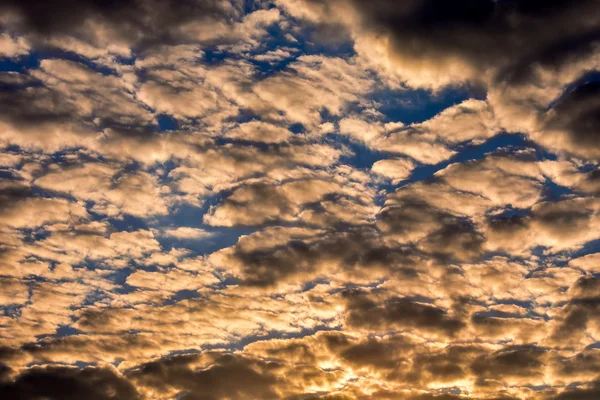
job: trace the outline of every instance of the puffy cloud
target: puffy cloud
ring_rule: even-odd
[[[346,118],[340,121],[340,133],[349,135],[359,141],[365,142],[368,146],[377,150],[403,154],[415,159],[420,162],[428,164],[436,164],[451,157],[455,153],[439,142],[434,135],[417,131],[405,126],[401,123],[390,123],[384,124],[380,122],[370,123],[358,118]]]
[[[490,200],[494,204],[498,206],[510,205],[516,208],[529,208],[535,204],[541,199],[542,185],[539,178],[528,171],[532,166],[535,174],[535,167],[532,163],[516,160],[497,158],[487,158],[480,162],[457,163],[449,166],[436,174],[442,177],[448,185],[459,191],[476,194]],[[519,191],[514,191],[513,187],[519,187]]]
[[[167,207],[155,177],[143,172],[129,173],[121,173],[108,165],[88,163],[79,166],[60,168],[55,165],[44,175],[36,179],[34,183],[41,188],[57,192],[65,192],[80,200],[90,201],[94,202],[93,212],[115,216],[122,214],[128,214],[136,216],[143,216],[155,214],[167,214]]]
[[[164,272],[148,272],[139,270],[128,276],[126,283],[131,286],[145,289],[174,292],[182,290],[192,290],[207,285],[219,282],[219,280],[208,271],[201,274],[196,275],[185,272],[174,270]]]
[[[545,246],[552,252],[578,248],[590,241],[595,239],[596,235],[594,227],[597,216],[595,201],[591,199],[580,199],[567,199],[556,203],[544,202],[538,204],[533,207],[529,216],[497,217],[492,217],[485,226],[485,230],[488,241],[488,246],[492,249],[500,249],[518,254],[529,249],[534,246]]]
[[[234,139],[271,143],[283,142],[289,139],[292,133],[285,128],[258,121],[254,121],[242,124],[230,130],[226,133],[226,137]]]
[[[14,304],[22,304],[28,301],[29,293],[29,289],[27,285],[19,280],[9,278],[7,279],[2,279],[2,284],[3,292],[0,298],[0,304],[4,306]]]
[[[15,38],[3,32],[0,36],[0,54],[4,57],[10,58],[19,56],[28,53],[29,49],[28,43],[22,38]]]
[[[449,315],[448,311],[433,305],[410,300],[406,298],[389,298],[381,302],[375,301],[366,294],[362,293],[349,292],[346,296],[348,302],[346,306],[348,311],[346,323],[352,327],[360,328],[373,331],[386,331],[392,328],[416,328],[417,331],[435,334],[439,333],[452,336],[464,327],[464,322]]]
[[[598,21],[596,0],[576,2],[411,0],[406,2],[337,0],[216,0],[95,2],[64,0],[50,4],[9,0],[0,6],[0,140],[0,382],[0,391],[15,399],[258,399],[537,400],[591,398],[597,393],[600,286],[597,275],[598,204],[597,119]]]
[[[574,88],[563,95],[542,118],[541,125],[541,142],[553,148],[559,148],[575,155],[598,160],[600,156],[596,137],[600,123],[598,119],[598,114],[600,107],[600,84],[591,82],[583,84]]]
[[[359,66],[340,58],[304,55],[296,59],[294,63],[290,65],[288,70],[259,82],[254,89],[257,96],[273,108],[284,113],[292,121],[302,123],[310,126],[315,125],[321,121],[320,113],[324,108],[334,115],[340,115],[349,102],[361,102],[361,95],[366,94],[374,82]]]
[[[161,232],[162,235],[178,239],[194,239],[205,238],[211,236],[211,233],[199,228],[183,227],[182,225],[181,227],[166,229]]]
[[[409,176],[411,172],[415,165],[410,161],[405,159],[391,159],[389,160],[382,160],[374,163],[371,169],[373,172],[383,176],[391,180],[394,185],[405,179]]]
[[[30,187],[10,181],[5,180],[0,182],[3,190],[1,196],[0,221],[5,227],[18,228],[33,228],[42,226],[48,223],[63,222],[75,222],[87,219],[88,214],[83,204],[78,202],[71,202],[64,199],[35,197]]]
[[[570,61],[573,55],[586,55],[593,51],[594,36],[588,36],[597,29],[598,22],[593,15],[595,4],[593,0],[580,3],[576,5],[566,1],[556,1],[549,7],[544,7],[535,2],[496,2],[492,1],[476,2],[464,1],[452,4],[437,1],[421,0],[400,4],[387,0],[378,1],[368,6],[359,1],[333,0],[323,4],[313,1],[281,0],[285,7],[293,15],[320,23],[340,23],[348,26],[355,38],[358,50],[368,61],[388,73],[395,74],[410,85],[437,88],[441,86],[473,79],[497,78],[504,80],[518,81],[530,77],[538,64],[550,68]],[[520,44],[533,42],[538,44],[535,49]],[[566,29],[560,33],[550,28],[559,26]],[[577,26],[573,26],[572,19],[583,21]],[[339,13],[327,12],[335,8]],[[540,29],[529,30],[532,25]],[[570,50],[566,43],[572,44]]]
[[[600,270],[600,253],[593,253],[595,254],[590,254],[579,258],[575,258],[569,261],[569,266],[582,269],[584,271],[591,273],[598,273]]]
[[[205,219],[208,224],[220,226],[245,225],[258,225],[272,221],[293,221],[299,218],[318,223],[333,223],[338,220],[350,223],[362,223],[369,219],[374,211],[374,207],[369,207],[368,192],[360,193],[361,186],[350,183],[344,187],[337,182],[330,182],[318,179],[285,182],[280,186],[261,183],[236,189],[225,201],[214,209]],[[319,217],[321,213],[326,213],[330,218],[323,219]],[[310,204],[315,204],[320,207],[310,208]]]

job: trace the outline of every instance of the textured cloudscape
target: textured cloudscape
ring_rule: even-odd
[[[8,400],[593,400],[600,397],[600,0],[3,0],[0,9],[0,398]]]

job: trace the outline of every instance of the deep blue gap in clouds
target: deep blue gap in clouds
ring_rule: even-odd
[[[175,118],[170,115],[166,114],[161,114],[157,116],[158,127],[160,132],[173,131],[177,130],[179,126],[178,122]]]
[[[0,72],[23,72],[29,69],[35,68],[39,67],[40,61],[39,57],[34,53],[29,53],[29,54],[18,57],[12,59],[4,58],[0,58]]]
[[[556,157],[528,139],[525,135],[521,134],[507,133],[501,133],[492,137],[483,143],[479,144],[470,144],[468,143],[452,147],[451,150],[457,151],[457,154],[447,160],[435,165],[421,165],[414,169],[409,178],[398,185],[400,187],[419,181],[423,181],[432,178],[435,173],[447,167],[448,165],[459,162],[461,163],[485,158],[486,154],[491,153],[503,148],[511,148],[515,150],[522,149],[535,149],[538,160],[548,159],[552,160]]]
[[[381,89],[368,96],[369,99],[376,102],[380,105],[378,109],[386,118],[387,122],[396,121],[401,122],[407,125],[422,122],[430,119],[449,107],[459,104],[468,99],[484,100],[486,97],[486,93],[483,89],[464,86],[445,88],[434,94],[430,90],[420,89],[404,89],[396,90],[387,88]]]
[[[0,72],[18,72],[23,73],[30,69],[38,68],[42,60],[47,59],[57,59],[75,62],[83,65],[90,69],[103,75],[117,75],[117,72],[111,68],[94,62],[92,60],[72,52],[56,49],[42,51],[42,50],[32,51],[26,55],[20,56],[12,59],[0,58]],[[130,62],[129,60],[121,58],[124,63]]]
[[[388,89],[380,90],[371,95],[369,99],[382,105],[377,109],[382,112],[387,122],[401,122],[406,125],[426,121],[448,108],[469,99],[485,99],[485,92],[466,87],[446,88],[435,95],[430,91],[421,89],[415,90],[392,90]],[[350,149],[354,153],[350,156],[343,156],[340,161],[359,169],[370,169],[375,162],[385,159],[407,157],[402,155],[383,151],[373,150],[361,143],[351,140],[347,136],[338,134],[329,134],[325,137],[331,139],[332,143],[341,143]],[[324,122],[335,122],[336,118],[326,110],[322,110],[321,116]],[[522,143],[519,139],[514,139],[514,143],[507,139],[503,146]],[[427,175],[424,168],[416,173],[415,177],[418,181],[419,174]],[[483,151],[490,151],[502,146],[492,146],[487,150],[483,147]],[[461,160],[458,156],[455,162]]]
[[[311,39],[314,34],[314,28],[309,28],[300,32],[295,32],[294,36],[296,42],[289,40],[285,36],[289,31],[281,28],[279,24],[274,24],[266,28],[267,33],[265,40],[257,49],[251,52],[251,56],[254,57],[273,51],[280,49],[287,49],[291,55],[289,58],[273,62],[261,61],[252,59],[250,60],[257,69],[255,78],[264,79],[284,70],[300,56],[321,55],[328,57],[337,57],[348,59],[356,54],[353,45],[350,41],[343,41],[335,43],[326,43],[320,42],[316,43]],[[212,52],[208,52],[206,59],[212,63],[221,62],[227,58],[225,54],[216,55]]]
[[[483,159],[488,154],[502,148],[511,147],[515,149],[534,148],[540,159],[553,159],[553,155],[547,152],[529,140],[524,135],[518,134],[501,133],[480,144],[472,144],[466,143],[450,148],[458,153],[447,160],[434,165],[428,164],[422,164],[416,167],[408,178],[397,185],[385,184],[380,187],[388,192],[415,182],[424,181],[433,177],[435,173],[445,168],[452,163]],[[341,162],[360,169],[370,169],[374,163],[380,160],[407,157],[401,154],[373,150],[361,143],[352,140],[346,136],[337,134],[327,134],[327,138],[334,142],[342,144],[350,149],[352,154],[342,156]]]
[[[172,211],[168,216],[157,216],[152,226],[158,229],[165,229],[181,227],[199,228],[204,230],[211,234],[211,236],[197,239],[181,239],[157,235],[156,240],[168,251],[174,248],[184,247],[190,250],[196,255],[206,255],[222,248],[229,247],[237,243],[238,238],[243,235],[247,235],[257,230],[255,227],[219,227],[209,226],[203,223],[203,218],[212,207],[220,203],[226,197],[221,194],[217,194],[206,199],[201,207],[185,204]]]

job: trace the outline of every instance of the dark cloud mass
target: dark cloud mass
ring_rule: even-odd
[[[545,127],[550,130],[555,130],[564,131],[570,141],[574,146],[591,148],[596,149],[598,145],[598,129],[600,126],[600,83],[596,82],[590,82],[574,88],[563,95],[557,104],[556,104],[547,113],[547,117]]]
[[[600,398],[600,2],[596,0],[180,0],[4,0],[0,4],[0,400],[592,400]]]
[[[498,70],[497,79],[519,81],[530,78],[536,64],[552,67],[569,60],[575,55],[583,55],[592,51],[600,38],[600,20],[595,10],[600,3],[595,0],[575,2],[563,0],[549,1],[527,0],[466,0],[462,1],[422,0],[399,2],[388,0],[377,0],[372,2],[356,1],[352,3],[358,10],[364,24],[376,31],[382,30],[392,35],[392,45],[396,47],[398,52],[407,57],[428,60],[437,58],[441,62],[453,57],[464,59],[481,71],[491,68]]]
[[[62,367],[51,367],[41,368],[37,367],[31,369],[15,378],[14,382],[6,383],[0,383],[0,390],[4,398],[17,400],[50,399],[76,399],[87,398],[95,400],[115,399],[122,400],[138,399],[139,395],[133,385],[114,371],[107,369],[88,368],[81,370]]]
[[[8,0],[1,6],[4,13],[13,14],[16,21],[16,29],[22,29],[26,32],[47,36],[73,35],[80,38],[93,40],[93,32],[88,29],[91,24],[98,24],[110,30],[109,34],[120,40],[125,40],[136,46],[150,44],[148,43],[187,41],[180,29],[187,24],[201,22],[208,23],[219,21],[227,24],[240,15],[242,2],[236,0],[231,2],[221,2],[217,0],[184,0],[180,1],[140,0],[68,0],[48,1],[36,0],[26,1]]]

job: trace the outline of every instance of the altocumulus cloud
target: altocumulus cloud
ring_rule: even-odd
[[[0,397],[13,400],[117,399],[246,400],[354,399],[401,400],[588,400],[600,397],[600,141],[600,2],[596,0],[405,0],[224,0],[28,1],[6,0],[0,9]]]

